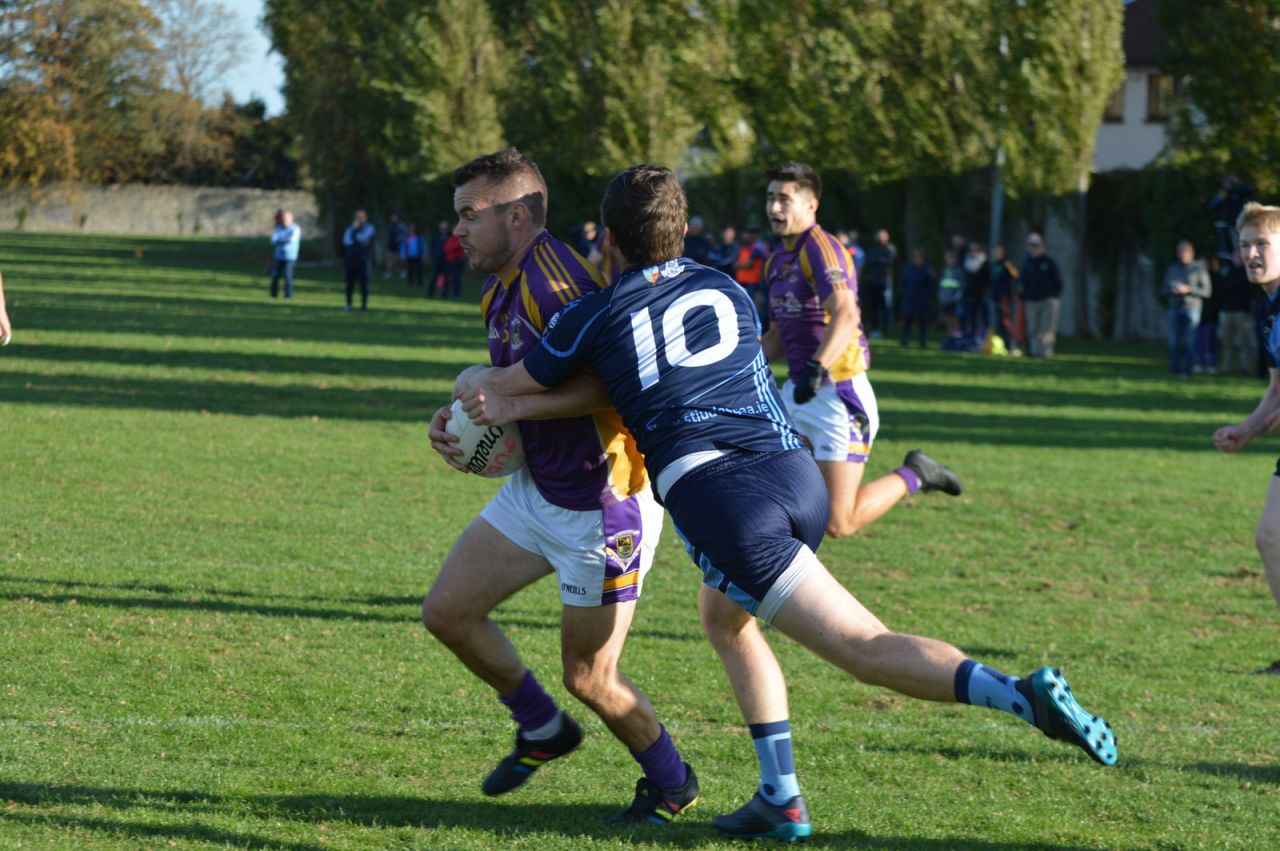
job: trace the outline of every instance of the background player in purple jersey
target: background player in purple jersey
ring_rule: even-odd
[[[765,269],[771,324],[761,343],[770,359],[785,357],[789,376],[782,390],[783,399],[818,461],[831,500],[827,533],[836,538],[850,535],[882,516],[909,493],[938,490],[957,496],[962,490],[958,477],[918,450],[909,453],[901,466],[892,473],[863,484],[864,470],[879,426],[878,405],[869,379],[870,353],[857,303],[857,280],[852,258],[839,241],[815,222],[823,184],[818,172],[807,164],[788,162],[769,170],[765,210],[774,233],[782,239],[782,246],[768,260]]]
[[[566,384],[564,393],[535,400],[518,418],[527,461],[459,537],[423,603],[423,624],[481,679],[494,688],[518,725],[515,748],[482,783],[484,794],[499,795],[521,786],[542,763],[571,752],[583,738],[579,726],[557,707],[489,615],[500,602],[550,573],[557,574],[564,605],[561,636],[564,686],[598,715],[644,769],[639,791],[676,790],[696,801],[698,784],[644,695],[619,671],[619,659],[663,521],[662,510],[653,499],[636,445],[592,380]],[[454,229],[474,269],[491,274],[482,289],[481,306],[488,327],[491,362],[499,366],[517,362],[537,345],[549,317],[582,293],[600,289],[601,277],[582,257],[544,230],[548,189],[536,165],[513,148],[476,158],[453,172],[454,203],[460,220]],[[450,406],[444,406],[433,416],[430,432],[433,447],[455,466],[456,438],[444,432]],[[637,812],[635,804],[619,819],[666,822],[675,814],[658,806]],[[643,799],[660,804],[656,794]]]
[[[683,191],[669,169],[637,165],[611,180],[601,209],[608,241],[627,271],[610,289],[587,294],[552,319],[539,345],[517,365],[474,372],[463,406],[476,423],[509,423],[517,398],[563,384],[588,367],[599,377],[640,447],[657,490],[704,578],[703,597],[719,594],[741,607],[743,618],[758,617],[858,679],[925,700],[968,703],[1002,710],[1037,726],[1049,736],[1078,746],[1101,764],[1115,764],[1116,744],[1107,722],[1082,710],[1059,671],[1045,667],[1020,680],[966,658],[958,648],[934,639],[891,632],[824,568],[815,555],[826,524],[827,502],[813,457],[801,447],[753,332],[757,319],[748,297],[728,277],[679,257],[686,210]],[[795,777],[784,681],[776,660],[757,629],[751,641],[722,656],[760,756],[762,783],[749,804],[714,821],[722,832],[741,837],[796,839],[809,835],[812,827]]]
[[[1250,282],[1262,286],[1266,295],[1261,337],[1269,369],[1270,380],[1262,399],[1252,413],[1238,424],[1220,427],[1213,435],[1214,444],[1223,452],[1237,452],[1261,434],[1280,432],[1280,321],[1276,321],[1280,313],[1280,208],[1247,203],[1235,224],[1238,235],[1240,257]],[[1270,481],[1263,509],[1256,528],[1255,541],[1273,597],[1280,606],[1280,460]],[[1266,675],[1280,675],[1280,660],[1255,672]]]

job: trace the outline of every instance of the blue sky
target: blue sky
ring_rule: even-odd
[[[270,41],[258,24],[263,10],[263,0],[221,0],[241,21],[241,27],[246,37],[244,61],[226,76],[225,85],[237,101],[243,101],[255,95],[266,102],[269,114],[276,115],[283,111],[284,103],[280,90],[283,79],[282,61],[279,55],[271,52]]]

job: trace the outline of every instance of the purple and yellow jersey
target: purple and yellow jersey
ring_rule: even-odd
[[[616,412],[611,409],[588,416],[561,419],[518,422],[528,467],[539,492],[549,503],[572,510],[596,510],[631,496],[648,484],[642,458],[631,435],[624,429]],[[601,289],[605,285],[598,271],[569,246],[543,232],[525,254],[514,274],[506,281],[492,274],[481,290],[481,310],[487,325],[491,363],[495,366],[508,366],[518,362],[538,344],[548,319],[580,295]]]
[[[769,314],[779,331],[791,380],[798,382],[804,379],[804,362],[812,357],[823,340],[830,318],[822,304],[835,291],[846,289],[853,293],[856,311],[857,279],[852,257],[836,238],[815,224],[799,236],[791,250],[782,246],[767,259],[764,272],[769,295]],[[859,313],[855,313],[856,329],[853,341],[829,367],[831,381],[839,382],[866,371],[870,365],[870,352]]]

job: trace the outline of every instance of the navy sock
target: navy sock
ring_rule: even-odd
[[[660,735],[656,742],[644,751],[632,753],[633,758],[639,763],[646,778],[660,789],[666,790],[675,789],[683,786],[687,779],[687,772],[684,762],[664,726],[660,725]]]
[[[801,793],[795,773],[789,720],[748,725],[760,764],[760,794],[771,804],[780,805]]]
[[[556,719],[559,711],[556,705],[529,670],[525,675],[518,687],[512,694],[498,697],[510,711],[511,716],[523,731],[534,730],[544,727]]]
[[[1029,723],[1034,723],[1033,710],[1021,693],[1016,688],[1019,678],[1009,676],[967,658],[957,669],[955,680],[955,692],[957,702],[993,708],[1021,718]]]

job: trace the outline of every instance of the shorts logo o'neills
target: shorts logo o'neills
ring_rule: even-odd
[[[561,582],[561,590],[574,595],[585,596],[587,592],[584,587]]]

